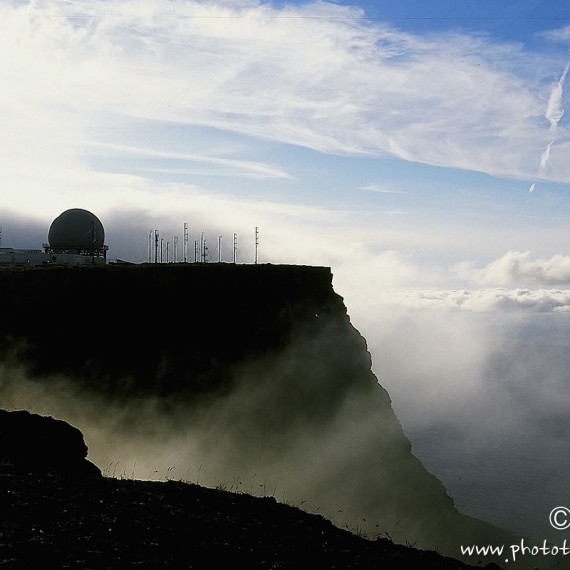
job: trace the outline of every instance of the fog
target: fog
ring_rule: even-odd
[[[448,308],[422,309],[379,304],[371,314],[359,316],[360,328],[368,339],[375,373],[392,398],[393,407],[412,443],[412,450],[430,471],[441,479],[461,511],[531,536],[560,541],[562,533],[553,530],[548,521],[548,512],[566,500],[567,474],[570,467],[570,402],[568,337],[570,324],[565,314],[521,309],[486,312],[471,312]]]
[[[538,538],[561,539],[548,525],[548,512],[565,500],[565,476],[569,469],[570,391],[567,382],[570,291],[550,288],[553,282],[563,287],[567,257],[559,255],[535,259],[529,254],[507,253],[479,269],[472,263],[454,264],[445,275],[440,267],[421,268],[396,251],[361,251],[355,254],[350,243],[327,250],[324,237],[312,238],[313,248],[292,250],[297,242],[282,244],[272,237],[273,261],[295,261],[332,266],[334,290],[343,297],[352,323],[366,339],[374,373],[388,393],[396,415],[412,445],[412,451],[432,474],[440,478],[459,510],[495,524]],[[287,433],[280,439],[277,430],[263,436],[262,446],[245,418],[262,410],[289,409],[297,404],[286,389],[268,393],[256,381],[241,382],[239,391],[189,412],[172,404],[167,415],[161,402],[151,399],[133,402],[127,407],[81,393],[63,377],[54,392],[28,378],[24,369],[3,371],[2,402],[5,407],[22,407],[66,419],[84,431],[92,460],[109,476],[182,480],[275,497],[348,524],[339,512],[346,510],[328,490],[339,486],[357,462],[355,457],[374,448],[372,435],[383,428],[376,409],[348,389],[330,418],[319,427],[288,421]],[[163,227],[176,232],[169,217],[129,216],[118,211],[106,224],[114,256],[139,261],[146,260],[148,227]],[[434,286],[458,276],[459,270],[488,287],[445,289]],[[210,236],[222,233],[224,220],[212,221],[193,219],[192,227],[206,227]],[[360,506],[368,501],[363,488],[349,500]],[[24,222],[14,221],[13,236],[25,236]],[[243,243],[240,253],[252,258],[252,243]],[[272,371],[286,368],[285,362],[266,367]],[[244,373],[244,378],[255,378],[259,369]],[[367,465],[369,484],[377,476]],[[519,263],[514,268],[505,262],[510,257]],[[317,389],[326,390],[326,382],[320,379]],[[270,413],[264,419],[270,427],[274,418]],[[11,243],[16,246],[31,247],[32,243]],[[513,288],[496,287],[500,280]],[[277,235],[286,224],[274,226]],[[30,235],[42,233],[37,227]],[[381,533],[390,528],[383,523]]]
[[[389,407],[389,400],[384,391],[367,382],[365,353],[344,354],[342,335],[324,325],[316,337],[300,339],[279,353],[264,355],[241,366],[230,389],[225,388],[192,403],[185,399],[162,397],[111,398],[80,387],[78,383],[60,376],[41,380],[30,378],[23,364],[5,362],[0,371],[1,404],[8,409],[24,409],[66,420],[83,431],[89,450],[89,457],[107,476],[160,480],[175,479],[277,499],[326,516],[341,526],[378,536],[388,533],[395,539],[412,539],[409,526],[403,528],[398,537],[398,505],[402,506],[399,489],[415,489],[422,482],[423,472],[410,467],[406,442]],[[432,510],[444,496],[428,496],[417,509]],[[338,366],[346,368],[345,374],[330,373],[338,357]],[[322,360],[325,354],[330,354],[331,363]],[[391,470],[384,464],[390,458]]]

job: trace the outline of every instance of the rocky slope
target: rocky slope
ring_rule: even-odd
[[[114,569],[131,567],[146,568],[190,568],[215,569],[237,567],[266,569],[281,568],[301,568],[354,569],[418,567],[436,570],[466,570],[471,567],[434,553],[396,545],[387,539],[371,541],[336,528],[321,516],[308,514],[297,508],[278,503],[273,497],[261,498],[179,482],[151,482],[105,478],[97,468],[86,460],[87,449],[81,432],[63,421],[22,411],[0,411],[0,568],[35,568]]]
[[[0,568],[11,569],[47,568],[100,569],[139,568],[204,569],[241,568],[266,570],[278,568],[296,570],[300,568],[354,570],[420,568],[424,570],[468,570],[474,567],[438,554],[394,544],[386,538],[370,541],[335,527],[326,519],[277,502],[271,498],[264,499],[182,483],[168,482],[149,482],[107,479],[71,484],[56,478],[15,479],[3,476],[3,514],[0,520]]]

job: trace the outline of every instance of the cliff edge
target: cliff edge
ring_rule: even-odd
[[[94,266],[2,271],[0,275],[0,290],[4,303],[0,324],[1,400],[6,405],[56,415],[78,426],[90,442],[90,459],[102,469],[122,471],[125,476],[148,478],[179,474],[198,483],[273,496],[329,518],[339,526],[461,559],[460,544],[510,544],[518,539],[509,532],[460,514],[441,484],[417,459],[392,409],[389,396],[373,374],[365,340],[352,325],[341,297],[334,292],[330,268],[276,265],[184,264]]]

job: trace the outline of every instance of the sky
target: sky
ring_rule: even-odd
[[[355,266],[380,285],[428,288],[564,284],[570,277],[569,241],[565,230],[570,210],[566,185],[570,178],[564,88],[570,56],[570,14],[560,3],[544,2],[256,2],[130,0],[115,2],[1,2],[0,101],[5,112],[0,140],[4,247],[42,247],[50,222],[66,208],[81,207],[94,211],[106,228],[110,257],[146,261],[149,229],[158,230],[174,259],[174,236],[178,236],[177,260],[182,257],[183,224],[188,222],[190,246],[204,231],[212,260],[218,260],[218,235],[222,235],[222,259],[231,260],[233,233],[238,233],[238,261],[252,261],[255,226],[260,228],[259,261],[327,265],[342,273]]]
[[[259,262],[331,266],[335,290],[344,298],[352,321],[368,340],[378,375],[391,394],[398,414],[412,424],[420,405],[457,404],[458,398],[487,388],[489,360],[496,350],[497,330],[538,337],[530,322],[546,315],[560,322],[570,314],[570,138],[569,123],[570,8],[565,3],[542,0],[291,2],[208,0],[27,1],[0,0],[0,104],[3,110],[0,134],[0,220],[3,247],[42,247],[52,220],[67,208],[87,208],[102,220],[111,259],[147,261],[150,232],[158,231],[174,262],[183,259],[183,224],[189,224],[189,258],[193,259],[193,243],[205,235],[211,261],[232,261],[233,234],[237,234],[237,262],[253,263],[255,227],[259,229]],[[566,366],[550,360],[548,377],[558,389]],[[416,368],[401,365],[411,350],[417,353]],[[520,356],[511,346],[509,379]],[[429,389],[407,390],[429,377]],[[551,334],[541,319],[541,342]]]
[[[192,257],[195,242],[204,232],[211,260],[232,260],[233,234],[238,233],[238,262],[253,261],[255,227],[259,227],[259,261],[330,265],[339,277],[360,275],[377,286],[426,288],[564,285],[570,277],[566,224],[570,211],[566,185],[570,177],[564,89],[569,58],[570,16],[558,2],[523,2],[256,2],[129,0],[116,2],[1,2],[0,102],[4,110],[0,167],[3,246],[42,247],[50,222],[66,208],[83,207],[95,213],[104,223],[110,257],[147,260],[149,230],[158,230],[171,260],[184,258],[183,223],[189,227],[188,257]]]

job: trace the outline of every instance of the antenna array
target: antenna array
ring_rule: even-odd
[[[159,230],[150,229],[148,233],[148,263],[163,263],[164,259],[168,263],[178,263],[178,235],[173,235],[173,255],[169,240],[165,241],[160,235]],[[194,263],[208,263],[209,250],[204,230],[202,231],[199,240],[194,240]],[[189,234],[188,223],[184,221],[183,232],[182,262],[188,263],[189,245],[190,238]],[[254,264],[258,264],[259,260],[259,228],[255,226],[255,239]],[[233,264],[237,263],[238,243],[238,234],[233,232]],[[218,263],[222,263],[222,254],[223,234],[218,235]],[[2,229],[0,225],[0,245],[1,247]],[[154,241],[154,255],[153,252],[153,239]]]

